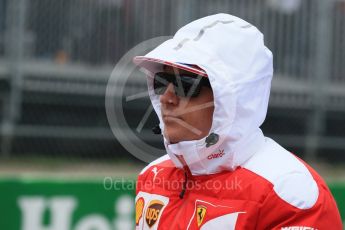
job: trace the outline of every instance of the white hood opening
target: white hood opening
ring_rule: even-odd
[[[213,174],[226,170],[232,170],[241,165],[260,149],[265,140],[260,127],[265,119],[267,111],[273,70],[272,52],[264,45],[263,34],[255,27],[242,19],[226,14],[216,14],[196,20],[178,30],[174,37],[166,41],[149,53],[144,57],[162,60],[173,63],[184,63],[198,66],[206,72],[212,86],[214,97],[214,110],[212,126],[209,133],[215,133],[219,135],[219,139],[216,144],[206,147],[206,137],[200,140],[187,141],[171,144],[164,137],[166,149],[170,157],[177,167],[183,167],[177,157],[182,155],[193,175]],[[153,93],[153,78],[148,75],[149,94],[154,108],[160,120],[160,127],[164,131],[164,124],[161,117],[159,97]],[[208,156],[223,151],[222,157],[213,158]]]

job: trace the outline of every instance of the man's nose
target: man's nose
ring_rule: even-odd
[[[173,84],[171,83],[169,83],[167,88],[165,92],[160,97],[160,103],[165,104],[170,104],[177,105],[179,102],[179,97],[175,94],[175,90]]]

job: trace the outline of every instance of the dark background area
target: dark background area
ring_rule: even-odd
[[[112,133],[107,120],[105,105],[105,93],[108,79],[114,66],[126,52],[139,43],[155,37],[173,35],[179,27],[197,18],[219,12],[229,13],[243,18],[255,25],[265,34],[265,42],[274,54],[275,72],[269,109],[266,121],[262,127],[265,135],[271,137],[302,158],[337,163],[345,163],[345,72],[344,63],[345,51],[344,4],[340,1],[298,1],[290,6],[282,1],[236,0],[194,1],[144,0],[140,1],[102,0],[98,1],[90,0],[0,0],[0,122],[1,126],[0,139],[0,159],[7,159],[25,157],[40,157],[98,161],[105,161],[123,159],[138,161],[126,151]],[[134,132],[150,102],[147,98],[129,102],[124,101],[124,111],[127,121]],[[141,134],[136,134],[151,145],[163,148],[160,137],[150,134],[150,129],[157,124],[157,117],[152,113]],[[139,80],[127,84],[128,89],[138,93],[146,90],[145,81]]]

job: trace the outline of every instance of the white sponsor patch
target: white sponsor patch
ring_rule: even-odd
[[[287,227],[282,227],[281,230],[317,230],[316,228],[303,226],[291,226]]]
[[[136,204],[139,199],[144,201],[143,202],[139,202],[144,206],[142,209],[142,213],[139,209],[138,214],[140,215],[136,218],[137,220],[136,230],[149,230],[147,229],[153,230],[157,230],[158,228],[159,222],[163,212],[169,202],[169,198],[167,197],[155,194],[152,194],[144,192],[139,192],[137,196],[136,197]]]

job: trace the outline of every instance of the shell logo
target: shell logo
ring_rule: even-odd
[[[143,214],[143,211],[145,203],[144,199],[141,196],[136,202],[135,208],[136,206],[135,212],[136,210],[135,216],[136,224],[138,227],[139,223],[139,222]]]

